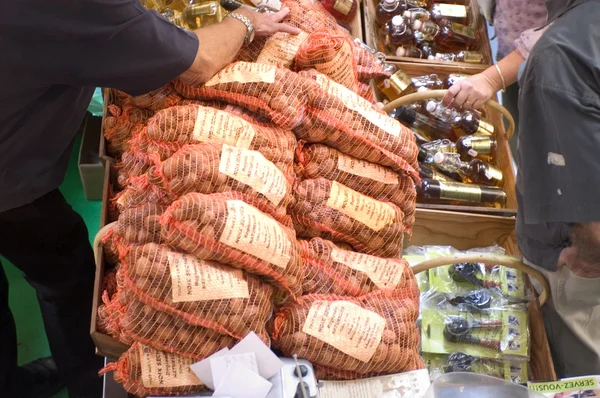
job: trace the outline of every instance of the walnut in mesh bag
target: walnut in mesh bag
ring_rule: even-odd
[[[314,82],[288,70],[271,65],[257,63],[237,62],[224,68],[212,78],[201,86],[189,86],[177,80],[174,87],[186,98],[193,99],[197,98],[222,101],[231,104],[241,106],[268,119],[282,128],[289,129],[298,125],[304,116],[309,92],[315,88]]]
[[[397,291],[394,296],[377,291],[357,298],[332,295],[306,295],[294,302],[287,302],[275,316],[273,335],[274,343],[287,356],[297,355],[308,360],[315,365],[362,375],[377,373],[385,374],[403,372],[411,368],[419,356],[420,335],[416,325],[419,303],[417,298],[405,298],[402,291]]]
[[[402,251],[403,233],[403,212],[392,203],[379,201],[359,193],[335,181],[320,178],[302,181],[294,190],[295,200],[289,208],[295,225],[302,228],[297,229],[298,235],[306,237],[320,237],[331,240],[336,240],[348,243],[358,251],[368,254],[384,257],[398,257]]]
[[[168,207],[151,203],[147,203],[138,207],[126,209],[122,211],[117,222],[114,227],[114,238],[120,243],[128,244],[161,243],[162,239],[161,233],[162,229],[159,218]]]
[[[114,380],[123,385],[124,389],[129,393],[139,397],[181,395],[197,393],[208,390],[206,386],[198,379],[190,369],[190,365],[194,363],[193,359],[180,356],[156,350],[135,342],[117,361],[109,364],[101,370],[100,375],[114,371]]]
[[[272,313],[272,299],[273,288],[256,277],[234,268],[216,263],[200,260],[192,256],[177,252],[163,245],[150,244],[132,248],[125,258],[121,273],[124,288],[132,292],[136,299],[157,310],[164,312],[184,321],[190,325],[200,326],[237,339],[242,339],[252,330],[267,344],[271,342],[264,327]]]
[[[192,104],[183,106],[175,106],[158,112],[148,121],[146,132],[147,142],[145,147],[148,152],[157,152],[162,160],[166,159],[186,144],[212,143],[219,144],[225,144],[241,148],[259,151],[269,160],[275,163],[281,162],[285,163],[293,161],[293,153],[296,143],[295,137],[289,130],[285,130],[272,124],[261,121],[238,108],[230,107],[221,110]]]
[[[374,105],[345,87],[332,81],[323,75],[313,70],[300,72],[299,74],[318,83],[319,89],[311,91],[306,116],[300,125],[293,129],[298,138],[313,143],[322,143],[335,148],[346,154],[404,172],[410,175],[417,181],[419,181],[417,156],[418,150],[413,133],[397,121],[384,113]]]
[[[315,144],[304,146],[297,151],[296,162],[296,172],[305,179],[313,179],[321,177],[338,182],[356,191],[381,201],[392,202],[404,212],[404,225],[409,230],[415,222],[416,202],[416,192],[413,180],[405,174],[396,172],[389,168],[372,163],[346,155],[335,149],[324,145]]]
[[[349,296],[358,296],[379,290],[390,290],[403,289],[407,291],[413,290],[413,297],[417,297],[419,293],[414,287],[416,286],[413,272],[405,261],[401,259],[387,259],[341,249],[332,242],[318,238],[314,238],[309,241],[301,241],[302,254],[305,271],[305,276],[303,280],[303,294],[333,294]]]
[[[115,157],[119,157],[122,153],[128,150],[130,146],[130,142],[139,131],[148,118],[151,113],[128,103],[121,108],[115,105],[110,105],[107,107],[109,115],[106,116],[103,123],[103,133],[107,143],[107,150],[108,154]]]
[[[301,295],[301,264],[300,251],[293,229],[286,227],[256,208],[242,201],[242,195],[234,191],[225,193],[208,195],[196,193],[186,194],[172,204],[161,219],[164,237],[169,245],[204,260],[210,260],[236,267],[261,276],[295,297]]]
[[[155,111],[176,105],[183,100],[179,94],[175,91],[172,83],[169,83],[160,88],[138,96],[131,97],[130,100],[135,106]]]
[[[119,204],[126,208],[134,207],[146,202],[158,203],[168,205],[186,193],[195,192],[208,194],[232,191],[237,191],[244,196],[244,201],[271,215],[284,225],[291,225],[286,210],[291,198],[291,181],[293,181],[293,168],[291,162],[274,164],[257,151],[242,149],[227,145],[205,143],[185,146],[168,159],[162,162],[153,155],[155,165],[150,168],[145,175],[130,180],[130,185],[120,196]]]

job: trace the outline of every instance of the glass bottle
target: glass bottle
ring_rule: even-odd
[[[413,109],[405,107],[398,107],[396,111],[396,119],[410,127],[414,127],[424,134],[429,140],[443,139],[447,139],[454,142],[457,138],[450,123],[441,119],[429,117],[419,113]]]
[[[455,144],[451,141],[447,139],[438,139],[421,145],[420,148],[427,151],[430,156],[433,164],[433,158],[437,152],[447,153],[455,153],[457,152]]]
[[[470,77],[470,75],[457,73],[451,73],[444,79],[443,84],[443,88],[446,89],[450,88],[451,86],[459,81],[463,80],[469,77]]]
[[[420,168],[426,171],[427,175],[419,175],[423,178],[430,178],[440,180],[462,182],[462,178],[458,173],[454,172],[449,172],[448,170],[440,169],[433,161],[433,156],[436,154],[420,146],[418,154],[418,159]]]
[[[433,158],[434,162],[439,168],[449,172],[457,173],[463,178],[463,182],[489,186],[501,186],[503,177],[502,171],[498,169],[490,164],[479,159],[474,159],[468,163],[460,160],[460,155],[456,153],[447,153],[437,152]]]
[[[414,31],[420,32],[420,37],[422,41],[429,41],[435,38],[440,32],[440,27],[435,23],[431,21],[423,20],[415,20],[412,26]]]
[[[406,5],[405,1],[401,0],[381,0],[378,5],[376,9],[376,19],[380,26],[385,26],[393,17],[397,15],[401,15],[406,9]]]
[[[420,40],[415,37],[417,41],[417,48],[421,51],[423,55],[422,57],[427,59],[433,55],[436,51],[435,49],[432,41]]]
[[[219,23],[224,18],[225,14],[224,10],[217,1],[209,1],[200,3],[188,5],[183,11],[182,18],[188,29],[193,30],[198,29],[213,24]]]
[[[431,179],[424,179],[420,186],[416,185],[417,191],[417,198],[419,202],[435,202],[439,203],[450,202],[460,202],[463,204],[501,208],[505,207],[506,203],[506,194],[503,190],[493,187],[487,187],[463,183],[439,181]]]
[[[443,2],[441,3],[452,4],[457,4],[461,5],[468,6],[470,2],[470,0],[427,0],[427,8],[432,8],[433,4]]]
[[[473,64],[481,64],[485,61],[482,53],[478,51],[461,51],[457,54],[451,53],[436,53],[434,59],[444,61],[448,61],[463,62]]]
[[[440,181],[454,181],[453,179],[445,175],[437,170],[429,164],[421,163],[419,166],[419,175],[421,179],[430,179]]]
[[[350,23],[355,17],[357,13],[358,9],[358,0],[321,0],[321,3],[326,10],[337,20],[346,23]]]
[[[170,22],[175,25],[182,27],[186,27],[186,25],[182,19],[182,13],[179,11],[169,8],[162,10],[161,15]]]
[[[426,103],[425,108],[428,114],[433,117],[446,122],[450,123],[459,117],[460,117],[459,113],[454,109],[449,108],[442,105],[440,101],[431,100]]]
[[[465,5],[455,4],[439,3],[435,3],[431,6],[430,11],[431,18],[434,22],[438,22],[445,19],[463,24],[468,26],[468,10]]]
[[[421,58],[423,57],[423,54],[421,50],[415,47],[409,47],[399,46],[396,50],[396,56],[400,57]]]
[[[480,46],[478,34],[470,27],[459,23],[450,21],[446,19],[439,20],[439,33],[436,37],[436,43],[439,49],[444,52],[457,52],[463,50],[475,50]]]
[[[442,82],[439,78],[437,74],[432,74],[428,75],[420,76],[412,78],[413,83],[414,83],[417,90],[418,91],[435,90],[442,89]]]
[[[386,31],[389,38],[390,44],[395,47],[405,45],[412,44],[413,42],[412,30],[408,26],[406,22],[402,16],[396,14],[389,22],[388,20]]]
[[[495,139],[490,135],[484,135],[476,134],[474,135],[461,137],[455,142],[456,152],[459,153],[462,160],[468,160],[476,158],[489,162],[493,162],[495,160],[497,151],[497,144]]]
[[[166,9],[170,9],[181,12],[188,4],[185,0],[153,0],[153,1],[156,5],[158,9],[160,9],[164,11]]]
[[[416,92],[416,89],[414,84],[408,75],[402,70],[391,64],[386,64],[385,68],[390,72],[391,76],[387,79],[383,79],[377,82],[377,87],[384,95],[388,100],[392,101],[402,96]]]
[[[494,126],[482,117],[480,113],[473,109],[467,109],[459,113],[459,116],[454,118],[454,119],[451,123],[453,126],[457,135],[460,136],[477,134],[484,135],[493,135],[495,130]]]
[[[406,0],[406,5],[407,9],[414,8],[425,8],[425,9],[429,7],[428,0]]]
[[[431,17],[429,11],[423,8],[413,8],[406,10],[403,14],[404,18],[405,18],[412,23],[413,22],[417,20],[430,20]]]

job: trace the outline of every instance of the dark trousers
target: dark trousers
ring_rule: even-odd
[[[0,214],[0,254],[10,261],[23,272],[24,276],[36,291],[51,351],[62,378],[66,382],[71,397],[101,397],[102,383],[96,372],[102,367],[102,358],[95,355],[94,346],[89,334],[95,265],[86,227],[82,219],[65,200],[60,192],[56,190],[30,204]],[[0,263],[0,397],[21,397],[28,386],[26,376],[17,366],[17,346],[15,326],[8,304],[8,281]]]

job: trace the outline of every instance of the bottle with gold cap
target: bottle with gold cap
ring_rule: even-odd
[[[423,203],[452,203],[456,202],[464,205],[481,206],[500,208],[505,207],[507,195],[502,189],[494,187],[479,186],[477,185],[431,179],[423,179],[420,185],[416,184],[417,197],[417,201]]]
[[[460,137],[455,144],[456,151],[460,156],[463,161],[465,161],[477,158],[487,162],[491,162],[495,161],[497,150],[497,143],[493,136],[489,135],[475,134],[473,135]]]
[[[410,77],[402,70],[391,64],[386,64],[385,69],[392,75],[386,79],[380,79],[377,83],[377,87],[385,96],[388,100],[392,101],[402,96],[416,92],[416,88]]]
[[[490,164],[479,159],[474,159],[469,162],[462,162],[458,153],[447,153],[437,152],[433,158],[435,164],[441,169],[459,174],[462,178],[463,182],[491,186],[498,186],[502,185],[503,179],[503,175],[501,171]]]

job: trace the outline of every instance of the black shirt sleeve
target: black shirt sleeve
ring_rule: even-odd
[[[187,70],[192,65],[198,50],[197,36],[170,23],[155,11],[147,10],[136,0],[75,0],[73,20],[69,26],[73,57],[71,68],[71,84],[81,86],[94,86],[115,88],[133,95],[139,95],[160,87]]]

